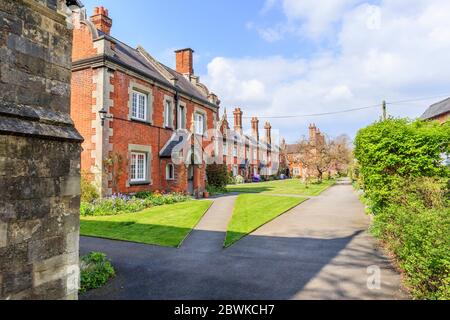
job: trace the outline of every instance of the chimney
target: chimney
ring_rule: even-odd
[[[257,117],[253,117],[251,121],[252,133],[253,137],[258,141],[259,141],[259,121]]]
[[[315,145],[316,143],[316,133],[317,133],[316,129],[317,129],[315,124],[311,124],[309,128],[310,142],[311,144]]]
[[[265,123],[266,138],[266,142],[269,144],[273,143],[271,141],[271,130],[272,128],[270,123],[268,122]]]
[[[242,128],[243,130],[242,123],[242,117],[243,113],[240,108],[236,108],[234,112],[234,130],[237,132],[242,133]]]
[[[106,9],[102,6],[103,7],[95,7],[94,9],[94,13],[91,17],[91,21],[97,29],[108,35],[110,35],[110,31],[112,26],[112,20],[109,16],[108,10]]]
[[[193,65],[193,55],[194,51],[189,48],[185,48],[187,49],[183,49],[175,51],[176,57],[176,71],[184,75],[186,75],[190,76],[194,74]]]

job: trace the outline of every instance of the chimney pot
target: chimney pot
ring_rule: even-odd
[[[111,30],[112,24],[112,20],[109,16],[109,13],[107,9],[106,10],[103,6],[101,7],[95,7],[93,16],[91,16],[91,21],[97,29],[108,35],[109,35]]]

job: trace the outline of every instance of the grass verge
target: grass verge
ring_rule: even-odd
[[[224,243],[224,247],[228,247],[230,246],[242,238],[253,232],[265,224],[276,218],[294,207],[308,199],[304,198],[258,195],[252,194],[242,194],[237,197],[232,217],[228,225],[226,237]]]
[[[316,196],[320,194],[331,186],[335,184],[335,180],[325,180],[321,183],[312,183],[307,186],[298,179],[292,179],[288,180],[283,180],[266,182],[256,183],[243,184],[239,185],[230,185],[226,187],[229,192],[248,193],[276,194],[285,195],[293,195]]]
[[[81,224],[80,229],[81,235],[115,240],[119,240],[171,247],[179,247],[187,236],[203,216],[212,204],[212,201],[191,201],[181,203],[151,208],[137,213],[129,213],[112,216],[92,217],[81,217]]]

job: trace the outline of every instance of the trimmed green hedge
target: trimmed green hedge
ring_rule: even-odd
[[[448,193],[449,173],[449,167],[445,165],[442,156],[450,152],[450,123],[441,125],[436,122],[414,121],[403,119],[390,119],[385,121],[378,122],[359,131],[356,140],[355,156],[357,160],[352,176],[358,186],[364,190],[364,201],[374,215],[372,231],[395,256],[400,267],[404,273],[404,279],[415,299],[450,299],[450,209]]]

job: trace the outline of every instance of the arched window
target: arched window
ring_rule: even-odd
[[[167,164],[166,167],[166,180],[174,180],[175,178],[174,169],[174,165],[172,164]]]

